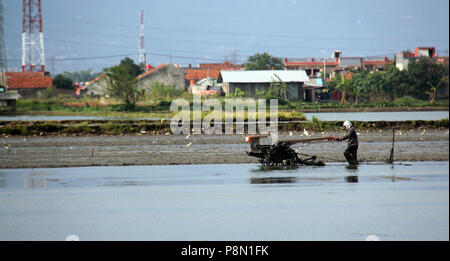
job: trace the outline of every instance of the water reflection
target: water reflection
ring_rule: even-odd
[[[358,183],[358,176],[354,175],[355,176],[347,176],[345,177],[345,181],[349,183]]]
[[[4,172],[0,172],[0,188],[22,187],[27,188],[47,188],[47,173],[37,173],[32,171],[29,173],[24,173],[22,177],[22,175],[12,175]]]
[[[294,170],[299,168],[301,166],[268,166],[260,165],[259,168],[250,170],[253,172],[270,172],[276,170]]]
[[[24,187],[27,188],[46,188],[47,184],[46,178],[47,176],[46,174],[42,174],[30,173],[31,174],[26,174],[24,178]]]
[[[7,184],[6,186],[6,175],[8,174],[0,172],[0,188],[6,188]]]
[[[346,169],[350,171],[358,170],[358,166],[356,165],[350,165],[350,164],[346,166]]]
[[[293,177],[271,177],[257,178],[255,177],[250,179],[250,184],[280,184],[295,183],[297,182],[297,178]]]

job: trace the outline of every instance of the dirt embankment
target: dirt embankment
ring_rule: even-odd
[[[90,134],[101,135],[155,134],[161,134],[170,133],[171,127],[171,122],[167,120],[70,120],[65,121],[0,121],[0,135],[42,136],[67,135],[86,135]],[[394,129],[400,130],[421,129],[439,129],[444,130],[449,128],[449,118],[446,119],[425,121],[427,120],[401,121],[376,121],[372,122],[360,121],[353,121],[353,124],[361,131],[370,131]],[[343,121],[325,121],[313,120],[311,121],[279,121],[278,128],[280,132],[301,131],[306,128],[315,131],[337,131],[341,129]],[[222,130],[224,134],[226,124],[222,122]],[[244,124],[244,128],[247,129],[248,125]],[[189,125],[193,128],[192,121]],[[235,129],[237,124],[235,123]]]
[[[31,168],[54,167],[95,166],[148,165],[201,164],[244,163],[257,163],[257,159],[247,156],[246,152],[249,148],[242,135],[151,135],[138,133],[138,135],[109,136],[95,135],[71,136],[11,136],[5,135],[0,137],[0,168]],[[448,128],[443,130],[433,129],[421,129],[397,130],[395,141],[395,161],[449,161],[449,133]],[[384,162],[389,156],[392,138],[392,130],[358,130],[360,145],[358,153],[359,160],[363,162]],[[346,161],[342,154],[346,147],[345,142],[325,142],[300,143],[294,146],[301,154],[316,155],[325,162],[333,162]],[[310,137],[337,136],[344,136],[344,131],[310,131]],[[291,133],[281,133],[280,139],[299,139],[306,138],[301,131]]]

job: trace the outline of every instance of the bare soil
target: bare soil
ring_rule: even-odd
[[[252,163],[258,163],[257,159],[247,156],[249,146],[245,141],[245,135],[131,135],[129,136],[58,136],[50,137],[40,136],[34,137],[14,136],[6,136],[0,137],[0,168],[33,168],[56,167],[100,166],[146,165],[203,164]],[[419,130],[415,129],[407,131],[403,130],[398,132],[395,139],[395,146],[394,161],[449,161],[449,130]],[[368,131],[359,133],[359,145],[358,157],[361,162],[384,162],[389,156],[392,144],[392,131]],[[293,146],[301,153],[309,155],[317,155],[323,162],[341,162],[345,161],[343,153],[346,147],[346,142],[334,142],[318,141],[320,142],[302,143]],[[335,136],[344,136],[344,131],[330,132],[311,133],[310,137]],[[306,138],[302,133],[280,133],[280,139],[297,139]]]

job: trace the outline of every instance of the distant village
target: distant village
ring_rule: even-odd
[[[272,82],[284,82],[289,86],[288,99],[309,102],[314,102],[320,100],[339,100],[339,93],[330,93],[327,89],[327,83],[338,76],[349,77],[357,70],[361,70],[383,72],[390,65],[394,65],[400,70],[406,70],[410,61],[429,58],[435,63],[449,65],[449,56],[438,56],[434,47],[418,47],[411,51],[398,53],[395,57],[376,56],[360,57],[346,57],[342,51],[336,49],[329,58],[283,58],[284,70],[245,70],[245,65],[232,63],[227,61],[220,63],[203,63],[193,66],[182,67],[178,64],[146,65],[143,73],[136,78],[138,88],[144,93],[150,93],[154,81],[165,86],[172,86],[176,89],[183,90],[192,94],[225,96],[234,93],[237,88],[251,95],[260,90],[267,90]],[[31,72],[3,72],[1,76],[1,85],[8,90],[15,90],[22,98],[33,98],[38,97],[40,92],[53,86],[52,77],[46,72]],[[73,90],[65,90],[68,95],[98,97],[106,95],[106,82],[103,74],[84,83],[76,82]],[[448,97],[448,85],[445,90],[439,90],[441,96]]]

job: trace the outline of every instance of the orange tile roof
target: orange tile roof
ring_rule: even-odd
[[[216,79],[219,77],[220,71],[221,70],[216,70],[200,69],[196,68],[192,69],[193,68],[189,69],[184,69],[185,73],[186,71],[185,79],[188,80],[198,80],[203,79],[208,77]]]
[[[44,72],[9,72],[5,73],[7,85],[9,89],[14,89],[35,88],[47,88],[52,86],[52,78],[49,76],[45,76]]]
[[[353,74],[355,73],[352,72],[347,72],[349,73],[345,73],[344,76],[345,79],[351,79]]]
[[[136,77],[137,80],[141,79],[154,72],[155,71],[159,70],[161,68],[168,65],[169,64],[162,64],[158,66],[151,69],[152,70],[147,71],[140,75]]]
[[[199,64],[199,67],[202,69],[219,70],[219,71],[224,70],[238,70],[243,69],[243,66],[239,65],[236,65],[230,62],[225,62],[223,63],[213,63],[203,64]]]
[[[213,63],[199,64],[199,68],[186,68],[182,69],[186,72],[185,79],[188,80],[195,80],[195,81],[209,77],[215,79],[219,77],[221,71],[241,70],[243,67],[239,65],[236,65],[230,62],[226,62],[222,63]]]

